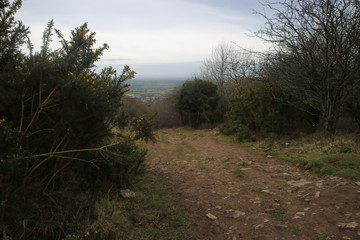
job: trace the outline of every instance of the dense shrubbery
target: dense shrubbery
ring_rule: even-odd
[[[183,124],[189,125],[193,128],[198,128],[201,123],[212,123],[216,122],[216,110],[219,98],[217,92],[217,86],[211,82],[197,79],[193,79],[195,80],[185,82],[180,90],[176,107],[180,112],[181,119]]]
[[[40,52],[33,53],[30,43],[30,56],[24,55],[19,48],[27,39],[27,29],[14,19],[14,15],[21,5],[21,1],[12,2],[2,1],[2,10],[0,14],[0,143],[1,147],[0,158],[0,207],[1,223],[0,228],[4,239],[63,239],[66,234],[80,232],[95,219],[94,208],[99,193],[106,192],[110,189],[116,190],[130,185],[130,176],[141,168],[146,152],[138,147],[133,141],[140,139],[153,140],[152,125],[145,119],[131,121],[117,110],[121,107],[124,95],[127,90],[126,80],[134,77],[135,72],[126,65],[120,74],[110,67],[104,69],[98,74],[94,69],[94,64],[108,47],[105,44],[95,49],[95,33],[89,31],[86,24],[72,31],[70,40],[66,40],[58,30],[55,34],[60,38],[61,48],[53,51],[49,47],[54,33],[52,21],[44,32],[43,45]],[[117,142],[111,142],[113,129],[117,129],[118,134]]]
[[[330,0],[318,1],[308,0],[296,1],[267,1],[263,4],[265,11],[257,12],[265,19],[265,26],[254,33],[271,45],[268,52],[257,53],[244,50],[233,44],[222,44],[213,50],[211,57],[204,62],[202,75],[216,83],[222,91],[221,96],[232,100],[230,114],[238,117],[230,116],[231,122],[227,122],[223,129],[227,132],[235,131],[237,123],[244,130],[246,126],[257,134],[262,131],[281,132],[292,123],[296,128],[300,125],[292,120],[301,119],[323,130],[328,136],[332,135],[349,121],[350,117],[360,125],[360,105],[359,101],[360,71],[360,5],[355,1],[342,1]],[[267,78],[270,89],[263,85],[254,85],[250,80]],[[230,95],[231,89],[237,84],[241,84],[242,88],[235,97]],[[284,111],[291,115],[296,113],[296,117],[291,117],[290,122]]]
[[[231,107],[227,114],[227,118],[224,124],[219,130],[224,134],[228,135],[235,134],[239,140],[249,139],[252,135],[262,135],[270,133],[281,134],[292,132],[293,134],[296,129],[304,128],[304,124],[306,115],[303,113],[283,103],[281,92],[277,91],[274,87],[264,80],[255,83],[248,87],[244,87],[238,86],[237,90],[231,98]]]

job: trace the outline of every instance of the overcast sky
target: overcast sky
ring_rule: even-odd
[[[22,20],[24,24],[30,27],[31,33],[31,39],[36,47],[41,46],[42,33],[46,25],[50,20],[54,20],[56,30],[60,29],[65,36],[73,29],[87,22],[90,30],[96,32],[97,44],[107,43],[110,47],[103,56],[97,66],[110,65],[120,70],[122,66],[128,64],[138,73],[138,78],[158,78],[175,77],[188,78],[199,70],[200,63],[209,56],[213,48],[221,42],[234,42],[240,46],[257,50],[266,50],[265,44],[260,40],[252,36],[254,31],[260,28],[264,21],[259,15],[252,14],[254,9],[261,11],[262,7],[257,0],[23,0],[23,5],[17,15],[17,19]]]

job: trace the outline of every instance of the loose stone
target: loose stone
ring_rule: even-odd
[[[351,222],[349,223],[338,223],[337,227],[338,226],[340,228],[351,229],[355,229],[359,224],[356,222]]]
[[[235,211],[234,215],[232,216],[235,220],[236,219],[240,217],[245,215],[245,213],[241,211]]]
[[[206,216],[208,219],[213,220],[217,220],[217,217],[214,215],[210,213],[207,213]]]
[[[265,227],[264,226],[263,224],[259,224],[255,226],[254,229],[257,230]]]
[[[136,196],[135,192],[134,192],[129,189],[123,189],[125,190],[121,190],[120,193],[123,198],[134,198]]]

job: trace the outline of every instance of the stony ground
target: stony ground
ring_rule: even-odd
[[[149,169],[163,179],[169,189],[177,198],[177,202],[189,216],[190,231],[187,239],[246,239],[250,240],[303,239],[319,240],[332,239],[336,240],[347,239],[360,239],[360,186],[353,182],[337,177],[319,177],[307,171],[301,170],[294,165],[282,162],[276,159],[252,154],[238,146],[224,143],[217,140],[215,131],[207,130],[195,131],[184,129],[167,129],[159,132],[159,143],[149,145]]]

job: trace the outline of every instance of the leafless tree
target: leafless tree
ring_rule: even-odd
[[[256,34],[269,42],[273,43],[274,50],[268,59],[268,70],[273,79],[283,91],[291,96],[291,101],[301,108],[307,107],[314,109],[320,113],[323,127],[329,132],[334,132],[340,115],[347,97],[355,85],[359,85],[360,79],[359,71],[360,39],[360,0],[287,0],[279,2],[267,2],[263,5],[273,14],[260,13],[266,20],[266,27]]]
[[[253,78],[255,65],[255,53],[249,50],[244,49],[240,47],[234,43],[229,43],[221,42],[218,46],[214,48],[209,58],[204,61],[202,66],[200,78],[214,82],[218,87],[218,93],[221,98],[227,98],[234,88],[234,84],[246,85],[249,80]]]
[[[217,47],[213,49],[211,54],[209,58],[204,61],[202,66],[201,73],[202,78],[210,81],[214,83],[218,86],[219,96],[224,97],[226,93],[225,88],[226,83],[229,81],[228,74],[231,68],[229,63],[233,57],[233,48],[230,44],[226,43],[220,43]]]

